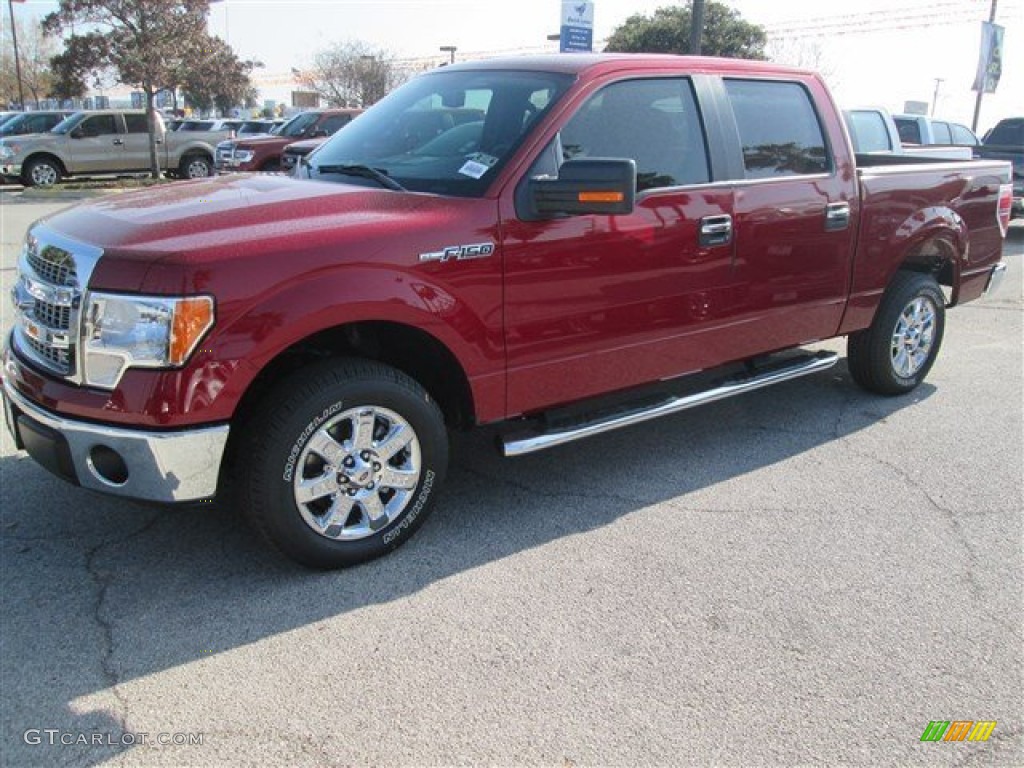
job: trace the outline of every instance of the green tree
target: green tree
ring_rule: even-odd
[[[609,52],[634,52],[688,54],[692,19],[691,7],[671,6],[657,9],[652,16],[637,14],[630,17],[611,34],[605,50]],[[704,11],[704,25],[701,47],[701,55],[751,59],[765,59],[766,34],[761,26],[744,21],[738,12],[720,2],[707,2]]]
[[[154,103],[156,92],[176,87],[183,82],[188,71],[202,62],[202,54],[221,49],[222,43],[207,33],[208,0],[59,0],[58,10],[44,18],[43,26],[48,32],[56,34],[71,30],[64,52],[53,61],[59,91],[68,94],[84,92],[86,75],[110,70],[119,82],[140,89],[144,94],[149,123],[150,163],[153,177],[159,177],[160,169],[156,148],[156,120]]]
[[[206,48],[195,52],[194,63],[184,72],[180,85],[188,104],[204,112],[215,108],[225,114],[236,106],[253,106],[257,95],[251,79],[251,73],[255,67],[262,66],[260,62],[240,61],[225,41],[215,37],[210,40]]]

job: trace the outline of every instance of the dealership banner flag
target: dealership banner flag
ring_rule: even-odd
[[[989,22],[982,22],[982,33],[976,77],[972,90],[987,93],[994,93],[1000,79],[1002,67],[1002,48],[1004,27]]]

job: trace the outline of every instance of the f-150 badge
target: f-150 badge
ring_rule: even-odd
[[[429,262],[438,261],[443,263],[452,260],[458,261],[484,258],[492,255],[495,249],[494,243],[487,242],[475,244],[448,246],[437,252],[420,253],[419,258],[420,262]]]

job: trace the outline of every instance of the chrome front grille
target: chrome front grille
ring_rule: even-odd
[[[222,144],[217,146],[215,161],[217,165],[222,166],[228,163],[232,158],[234,150],[234,144]]]
[[[57,306],[38,300],[35,300],[32,314],[37,321],[43,325],[60,330],[70,330],[71,312],[71,308]]]
[[[46,361],[50,369],[62,375],[67,375],[71,373],[72,363],[71,353],[69,349],[60,349],[33,338],[24,337],[26,344],[33,353],[37,361]]]
[[[80,332],[80,315],[86,283],[101,253],[100,249],[73,241],[50,232],[42,225],[36,225],[26,240],[18,265],[19,275],[12,292],[16,310],[14,333],[15,348],[26,358],[41,368],[77,383],[80,379],[76,363]]]
[[[39,246],[27,250],[28,262],[38,277],[49,283],[62,286],[74,286],[76,282],[76,276],[74,260],[71,254],[53,246],[45,246],[40,250]]]

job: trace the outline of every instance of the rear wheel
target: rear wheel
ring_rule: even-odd
[[[895,277],[885,293],[872,325],[868,329],[850,335],[848,341],[848,366],[854,380],[867,390],[886,395],[898,395],[911,391],[922,382],[937,358],[944,332],[945,298],[938,284],[931,275],[901,270]]]
[[[307,566],[326,569],[350,566],[381,556],[407,541],[425,520],[445,473],[448,453],[447,434],[439,407],[415,381],[393,368],[366,360],[335,360],[311,366],[286,379],[269,394],[239,437],[234,462],[241,472],[240,500],[249,519],[271,543],[292,559]]]

